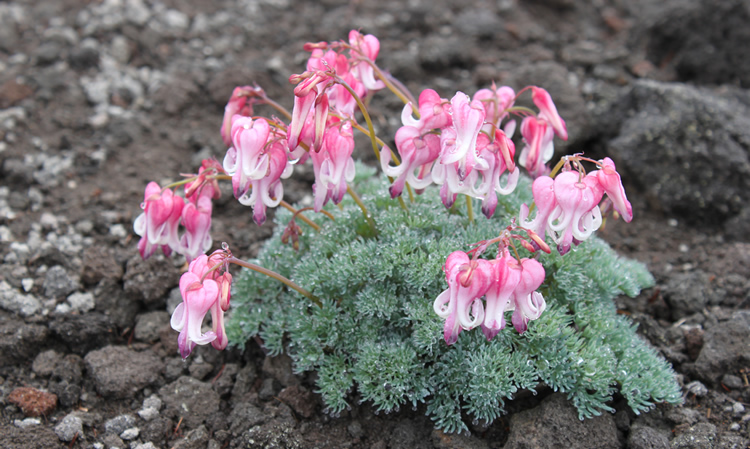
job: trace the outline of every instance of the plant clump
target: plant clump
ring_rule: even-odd
[[[514,194],[500,198],[498,217],[469,223],[464,213],[446,213],[436,192],[427,191],[404,211],[387,198],[388,183],[362,165],[354,182],[378,227],[377,238],[367,234],[368,226],[354,201],[344,200],[342,209],[328,208],[336,221],[323,217],[315,219],[322,231],[299,235],[299,252],[280,241],[291,213],[278,211],[274,236],[266,242],[256,262],[308,288],[322,302],[322,308],[270,278],[248,271],[234,281],[234,309],[226,325],[229,340],[241,346],[257,334],[272,356],[286,351],[293,359],[295,372],[317,371],[317,387],[330,413],[337,415],[355,400],[372,402],[376,410],[388,413],[424,402],[437,427],[449,432],[466,431],[465,417],[490,423],[503,413],[503,404],[521,390],[535,391],[542,384],[567,395],[583,418],[613,410],[608,404],[618,390],[637,414],[650,408],[657,402],[678,403],[682,398],[671,367],[636,334],[636,327],[626,316],[618,314],[612,298],[622,294],[634,296],[654,282],[643,264],[620,257],[604,242],[594,236],[564,256],[552,253],[540,259],[548,276],[540,288],[548,308],[522,335],[510,328],[503,329],[489,342],[481,332],[462,332],[452,347],[442,342],[442,320],[432,311],[432,303],[444,288],[443,263],[455,248],[466,248],[507,225],[507,217],[527,201],[530,181],[522,177]]]

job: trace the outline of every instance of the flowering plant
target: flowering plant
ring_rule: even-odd
[[[427,88],[415,99],[405,87],[375,64],[380,47],[377,38],[352,30],[347,41],[308,43],[307,71],[289,77],[295,86],[293,111],[288,112],[257,86],[237,86],[228,101],[220,131],[228,150],[222,163],[206,159],[197,174],[163,188],[150,182],[135,227],[144,259],[158,250],[181,253],[191,263],[179,282],[183,301],[171,317],[183,358],[198,344],[211,344],[219,350],[258,335],[271,355],[289,351],[299,371],[318,370],[318,390],[334,415],[347,407],[350,389],[356,384],[361,400],[372,400],[378,410],[391,411],[406,403],[425,403],[437,426],[449,431],[466,430],[461,409],[489,423],[501,414],[503,401],[521,389],[534,390],[539,382],[568,393],[583,417],[601,413],[618,385],[635,411],[646,409],[655,401],[678,402],[680,395],[669,366],[636,337],[631,323],[616,314],[611,299],[621,293],[633,295],[653,281],[641,264],[621,259],[593,235],[609,214],[629,222],[634,216],[614,163],[609,157],[596,161],[579,154],[564,157],[551,168],[554,136],[567,140],[567,128],[547,90],[533,85],[516,92],[507,86],[479,90],[473,97],[457,91],[450,100]],[[254,222],[264,224],[268,207],[285,207],[275,215],[279,227],[255,262],[236,259],[226,244],[209,256],[212,200],[219,195],[219,180],[231,180],[233,193],[240,203],[252,207]],[[388,89],[405,102],[393,152],[376,134],[365,103],[381,89]],[[313,206],[297,209],[283,201],[283,181],[309,159],[315,175]],[[371,169],[354,164],[354,131],[367,134],[386,178],[374,178]],[[228,265],[239,265],[266,276],[243,274],[234,283]],[[255,106],[268,105],[279,115],[255,116]],[[515,130],[519,119],[522,148],[516,165]],[[537,110],[515,104],[528,91]],[[232,297],[237,305],[225,330],[224,316]],[[200,325],[211,310],[212,331],[203,332]],[[479,204],[486,219],[475,219],[474,208]],[[507,311],[515,332],[505,332]],[[172,191],[184,185],[184,200]],[[303,232],[299,219],[313,232]],[[461,333],[480,326],[481,332]]]

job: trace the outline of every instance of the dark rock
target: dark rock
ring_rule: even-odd
[[[135,339],[141,341],[149,343],[157,341],[160,337],[160,333],[165,327],[169,327],[169,323],[170,317],[168,313],[164,311],[152,311],[137,316],[135,329],[134,331]]]
[[[64,267],[57,265],[52,267],[47,271],[43,285],[44,293],[48,298],[61,298],[66,296],[75,291],[80,287],[78,281],[73,277],[68,274]]]
[[[174,357],[168,359],[166,363],[165,372],[165,378],[167,382],[173,381],[185,374],[188,366],[186,361],[178,357]]]
[[[235,436],[239,436],[248,430],[252,427],[259,425],[265,422],[269,418],[259,409],[250,403],[244,402],[237,402],[229,416],[230,430],[231,434]]]
[[[21,387],[13,390],[7,398],[9,402],[19,407],[26,416],[34,417],[37,416],[47,416],[56,408],[57,402],[57,395],[42,391],[29,387]]]
[[[717,429],[715,425],[703,422],[705,423],[699,423],[679,434],[671,441],[671,449],[713,449],[717,438]]]
[[[303,387],[295,385],[283,389],[278,396],[281,401],[293,409],[298,414],[305,418],[310,418],[315,414],[316,406],[316,397],[314,394]]]
[[[13,320],[0,324],[0,366],[5,366],[34,357],[39,350],[43,348],[46,341],[49,335],[49,329],[45,326],[34,324],[27,324],[18,320]]]
[[[39,376],[43,377],[47,377],[52,375],[58,362],[62,360],[62,355],[54,350],[47,350],[38,354],[32,365],[32,371]]]
[[[0,446],[4,449],[46,449],[60,447],[60,442],[57,436],[52,429],[46,426],[34,426],[30,428],[24,429],[19,428],[13,425],[7,424],[3,421],[0,425],[0,434],[2,437],[0,440]]]
[[[99,283],[103,278],[111,279],[118,282],[122,279],[123,273],[123,268],[116,260],[111,252],[100,246],[93,246],[84,250],[83,257],[83,265],[81,269],[81,281],[85,284],[89,285]]]
[[[139,427],[141,431],[140,436],[145,441],[150,441],[157,447],[167,447],[165,443],[167,435],[171,435],[174,429],[174,423],[171,419],[161,416],[147,422]]]
[[[170,261],[160,256],[154,256],[144,261],[137,255],[128,261],[124,277],[124,289],[127,294],[142,300],[148,305],[158,307],[164,307],[167,292],[178,283],[179,277],[179,272]]]
[[[292,366],[292,360],[287,354],[282,354],[275,357],[266,357],[263,362],[262,371],[267,375],[277,380],[285,387],[293,385],[299,385],[300,381],[293,373]]]
[[[234,446],[250,449],[282,448],[289,449],[300,449],[304,447],[303,443],[304,439],[289,421],[277,421],[275,420],[261,426],[256,426],[251,428],[240,437],[233,441]]]
[[[395,449],[414,449],[424,447],[428,437],[428,435],[421,435],[421,427],[412,420],[410,419],[403,419],[398,422],[391,431],[388,440],[388,447]]]
[[[675,2],[674,7],[668,9],[649,31],[649,57],[658,67],[667,64],[673,66],[680,80],[701,83],[737,83],[744,87],[750,87],[750,50],[746,44],[750,39],[750,29],[745,25],[750,22],[750,11],[745,0],[726,0],[718,3],[711,0],[702,0],[695,2]]]
[[[617,448],[622,446],[618,440],[617,429],[612,416],[607,414],[581,421],[578,417],[578,412],[563,394],[556,393],[544,399],[538,407],[512,415],[510,419],[510,432],[505,449],[538,448],[585,447],[591,449],[599,448],[606,449]]]
[[[100,57],[99,50],[95,46],[87,45],[82,45],[71,50],[68,60],[73,69],[82,70],[98,66]]]
[[[268,401],[272,399],[277,394],[279,390],[278,381],[272,378],[265,378],[262,382],[261,386],[258,392],[258,396],[260,400],[264,401]]]
[[[689,358],[693,361],[697,359],[704,344],[704,332],[702,328],[697,327],[693,327],[688,329],[684,332],[686,351]]]
[[[254,385],[257,378],[257,374],[254,366],[250,365],[245,365],[239,372],[236,377],[234,385],[232,389],[232,397],[236,399],[242,398],[246,394],[250,392]]]
[[[78,355],[71,354],[66,356],[56,364],[51,380],[50,379],[49,388],[51,392],[56,394],[62,406],[68,408],[72,407],[78,404],[81,392],[81,388],[83,361]]]
[[[618,167],[626,178],[643,187],[661,209],[683,218],[690,223],[717,225],[738,214],[750,198],[750,115],[747,107],[736,100],[734,91],[709,90],[678,84],[638,80],[622,104],[627,110],[613,113],[620,123],[619,136],[610,141],[611,152],[619,156]]]
[[[105,397],[124,398],[130,397],[144,388],[157,382],[164,368],[164,364],[158,357],[148,352],[136,352],[120,346],[108,346],[102,349],[90,352],[84,359],[90,376],[94,382],[97,392]]]
[[[199,381],[191,377],[183,376],[176,381],[161,388],[159,394],[165,405],[164,415],[175,418],[184,417],[183,424],[189,429],[194,429],[201,425],[209,416],[219,410],[220,399],[217,393],[212,389],[210,384]]]
[[[730,374],[725,374],[721,380],[721,384],[730,389],[735,390],[743,389],[744,385],[742,380],[740,377]]]
[[[213,366],[211,364],[203,362],[198,362],[194,360],[190,365],[188,369],[190,376],[195,378],[199,380],[203,380],[210,375],[213,370]]]
[[[636,426],[631,431],[627,439],[627,447],[630,449],[669,449],[670,446],[668,438],[657,430],[650,427],[640,426]]]
[[[128,414],[123,415],[119,415],[106,421],[104,425],[105,432],[117,435],[120,435],[124,431],[136,425],[136,420],[135,416]]]
[[[672,319],[676,321],[682,318],[701,311],[711,302],[715,302],[714,298],[715,294],[711,286],[710,276],[701,270],[697,270],[687,273],[679,273],[671,277],[663,293],[666,300],[672,312]]]
[[[208,431],[204,425],[202,425],[197,428],[188,432],[185,437],[174,444],[174,449],[204,449],[209,440],[209,435]]]
[[[220,372],[214,380],[212,380],[212,384],[215,391],[222,397],[227,396],[232,390],[234,386],[235,380],[239,372],[239,365],[232,363],[227,363],[221,368]]]
[[[750,365],[750,347],[747,343],[750,339],[750,311],[737,311],[732,315],[731,319],[709,329],[704,336],[705,343],[695,363],[685,367],[687,371],[695,377],[716,385],[719,380],[725,373],[737,372],[741,369]]]
[[[49,325],[50,329],[58,339],[67,344],[71,351],[80,354],[84,354],[91,350],[114,341],[115,337],[115,332],[114,325],[108,317],[100,313],[93,312],[82,315],[75,314],[58,315]]]
[[[95,310],[104,314],[110,318],[113,324],[121,328],[132,327],[136,316],[140,308],[138,301],[133,300],[133,298],[124,292],[120,283],[112,279],[104,278],[97,285],[94,290]]]
[[[467,449],[488,449],[489,445],[485,441],[462,434],[447,434],[439,430],[435,429],[432,432],[431,437],[432,447],[440,449],[452,449],[456,448]],[[382,448],[387,448],[385,442],[381,440]]]

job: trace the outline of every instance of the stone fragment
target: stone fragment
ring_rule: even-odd
[[[12,391],[8,397],[8,401],[20,408],[25,415],[30,417],[47,416],[55,409],[57,402],[57,395],[28,387],[19,387]]]
[[[164,368],[164,364],[160,358],[149,352],[138,352],[119,346],[108,346],[99,350],[90,352],[84,359],[89,373],[94,382],[97,392],[105,397],[126,398],[131,396],[145,387],[157,382]]]

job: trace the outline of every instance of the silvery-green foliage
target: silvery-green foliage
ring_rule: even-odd
[[[654,281],[641,263],[619,257],[605,242],[593,237],[564,256],[541,254],[547,277],[540,290],[546,298],[547,310],[521,336],[509,325],[488,343],[480,330],[462,332],[456,344],[448,347],[443,340],[443,321],[431,310],[434,299],[447,287],[442,267],[448,254],[457,249],[469,250],[470,244],[499,235],[523,202],[530,203],[530,180],[523,178],[513,195],[501,198],[494,219],[479,217],[469,225],[463,204],[446,212],[435,189],[428,189],[404,210],[388,196],[387,183],[375,175],[373,170],[360,165],[354,184],[378,227],[374,237],[359,208],[347,198],[342,209],[328,206],[336,221],[321,215],[307,214],[323,228],[319,233],[304,224],[299,253],[279,239],[292,214],[282,210],[277,211],[275,232],[254,261],[291,279],[322,299],[322,308],[270,278],[248,271],[236,279],[232,300],[232,312],[226,326],[231,343],[241,346],[252,337],[259,336],[272,356],[285,351],[293,358],[296,372],[317,371],[317,387],[330,413],[337,415],[354,400],[370,401],[377,411],[389,412],[423,403],[436,426],[448,432],[467,431],[466,419],[491,422],[502,414],[504,404],[520,390],[535,390],[540,383],[566,394],[584,418],[612,410],[608,403],[619,390],[637,414],[660,402],[679,403],[681,396],[671,367],[635,333],[635,326],[624,316],[618,315],[612,298],[622,294],[634,296]]]

